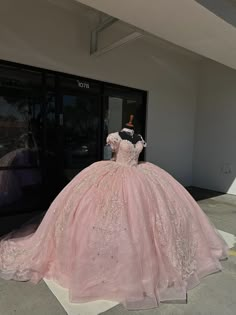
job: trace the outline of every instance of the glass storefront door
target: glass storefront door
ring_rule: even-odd
[[[64,174],[68,182],[69,181],[84,168],[97,161],[100,159],[100,139],[101,135],[100,130],[100,106],[99,97],[87,94],[79,93],[78,95],[64,94],[62,107],[63,115],[63,148],[64,170]]]
[[[31,211],[47,210],[53,200],[69,181],[82,170],[93,163],[103,159],[110,159],[111,152],[106,144],[106,138],[109,133],[120,130],[128,120],[130,115],[134,115],[135,131],[145,136],[145,117],[146,105],[145,92],[107,83],[42,69],[0,61],[0,212],[0,216]]]
[[[24,76],[18,71],[8,69],[7,73],[1,72],[0,79],[0,215],[3,214],[9,215],[13,212],[18,212],[20,209],[26,211],[43,207],[41,203],[42,199],[42,189],[41,154],[42,153],[41,120],[42,99],[39,87],[41,83],[41,74],[31,72]]]

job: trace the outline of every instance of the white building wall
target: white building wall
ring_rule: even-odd
[[[236,194],[236,102],[236,71],[227,67],[214,62],[205,60],[207,61],[202,62],[200,75],[199,88],[199,93],[196,118],[194,155],[193,164],[193,185],[204,188]]]
[[[85,16],[76,9],[65,8],[55,5],[56,1],[6,0],[0,3],[0,59],[12,61],[78,75],[141,89],[148,91],[147,139],[148,145],[146,159],[164,168],[185,185],[192,185],[192,169],[195,109],[196,109],[198,69],[197,63],[192,58],[177,51],[154,43],[150,38],[145,37],[99,57],[91,57],[89,53],[90,39],[90,30],[95,26],[92,17]]]

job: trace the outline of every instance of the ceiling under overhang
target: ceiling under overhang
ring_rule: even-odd
[[[207,7],[203,5],[203,1],[187,0],[180,0],[176,1],[170,0],[102,0],[75,0],[81,3],[100,11],[110,16],[115,17],[144,31],[198,54],[211,59],[235,69],[236,69],[236,29],[232,24],[218,15]]]

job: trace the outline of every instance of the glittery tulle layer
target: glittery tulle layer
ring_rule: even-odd
[[[120,302],[130,309],[151,308],[157,306],[161,300],[185,300],[187,290],[198,284],[201,277],[222,269],[219,260],[227,256],[227,247],[198,205],[181,185],[165,171],[150,163],[143,163],[133,166],[111,161],[102,161],[92,165],[75,177],[71,182],[58,196],[52,204],[38,228],[30,227],[7,236],[0,241],[0,275],[6,279],[29,280],[36,283],[44,277],[54,280],[69,290],[71,301],[83,302],[98,299],[108,299]]]

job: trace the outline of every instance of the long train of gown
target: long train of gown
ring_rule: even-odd
[[[161,301],[174,300],[185,300],[187,290],[199,284],[199,279],[211,273],[221,270],[220,259],[227,257],[227,246],[198,205],[185,189],[170,175],[162,169],[150,163],[138,163],[138,157],[145,144],[140,140],[135,146],[130,141],[120,139],[118,132],[108,136],[108,142],[116,153],[116,161],[102,161],[94,163],[76,176],[64,189],[53,202],[40,225],[34,232],[20,231],[4,237],[0,243],[0,276],[6,279],[13,279],[22,281],[29,280],[36,283],[44,277],[52,279],[69,290],[69,294],[71,302],[83,302],[101,299],[111,300],[123,303],[128,309],[155,308]]]

